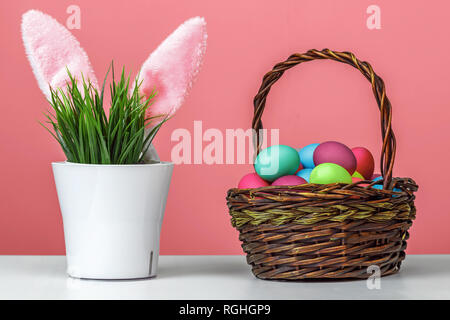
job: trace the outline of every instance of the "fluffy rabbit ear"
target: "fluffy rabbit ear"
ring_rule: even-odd
[[[154,89],[158,92],[153,104],[149,107],[148,116],[154,116],[163,115],[172,116],[180,107],[186,98],[200,68],[206,48],[206,42],[207,38],[206,25],[205,19],[197,16],[186,21],[177,28],[172,34],[167,37],[149,57],[144,63],[140,71],[138,80],[142,82],[140,89],[141,93],[148,97]]]
[[[22,37],[27,55],[40,88],[49,99],[50,94],[49,85],[55,88],[65,88],[68,79],[67,67],[73,76],[80,80],[82,74],[85,79],[89,79],[94,86],[98,88],[98,83],[86,53],[81,47],[76,38],[62,25],[50,16],[39,11],[35,10],[31,10],[22,15]]]

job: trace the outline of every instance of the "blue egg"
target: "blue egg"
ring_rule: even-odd
[[[383,189],[383,185],[382,184],[378,184],[371,187],[373,188],[381,190]],[[383,179],[383,177],[381,176],[379,176],[375,178],[371,181],[378,181]]]
[[[301,163],[304,169],[313,169],[315,166],[313,159],[313,154],[319,143],[314,143],[306,146],[299,150],[299,154]]]
[[[383,189],[383,185],[381,184],[376,185],[373,186],[371,187],[379,190],[382,190]],[[380,176],[372,180],[373,181],[378,181],[384,179],[382,178],[384,177]],[[394,188],[393,191],[396,192],[401,192],[401,189],[397,188]],[[400,197],[397,195],[393,195],[393,197]]]
[[[310,175],[313,169],[303,169],[299,171],[296,175],[304,179],[309,183],[310,177]]]
[[[397,188],[394,188],[393,191],[396,192],[401,192],[401,190]],[[393,197],[399,197],[399,195],[393,195]]]

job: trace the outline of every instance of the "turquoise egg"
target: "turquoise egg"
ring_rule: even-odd
[[[255,161],[254,166],[256,173],[263,179],[267,181],[273,181],[282,176],[289,175],[294,175],[300,164],[300,160],[298,152],[295,149],[285,145],[275,145],[262,150],[258,155]]]
[[[309,182],[311,173],[313,169],[306,168],[308,169],[303,169],[298,172],[297,173],[296,175],[304,179],[308,182]]]

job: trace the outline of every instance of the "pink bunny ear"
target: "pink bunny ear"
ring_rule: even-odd
[[[67,67],[74,77],[81,80],[81,73],[87,81],[88,78],[96,88],[98,83],[86,53],[81,47],[76,38],[62,25],[58,23],[55,19],[48,15],[36,10],[31,10],[22,15],[22,37],[27,55],[40,88],[48,99],[50,95],[49,84],[54,88],[65,88],[68,79]]]
[[[139,79],[142,83],[140,89],[141,93],[148,97],[154,89],[158,92],[155,101],[149,108],[149,116],[166,115],[171,116],[178,110],[183,103],[197,75],[201,65],[206,48],[207,33],[206,32],[206,23],[203,17],[194,17],[181,24],[172,34],[167,37],[149,57],[144,63],[140,71]]]

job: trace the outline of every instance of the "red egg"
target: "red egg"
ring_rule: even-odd
[[[283,176],[275,180],[271,185],[274,186],[290,186],[306,184],[308,183],[306,180],[298,176],[294,175],[285,175],[287,176]]]
[[[262,187],[269,186],[269,183],[262,179],[258,174],[254,173],[249,173],[242,177],[240,181],[239,180],[238,188],[241,189],[258,188]]]
[[[357,164],[356,169],[360,174],[364,176],[365,179],[370,180],[373,174],[374,170],[374,159],[372,155],[369,150],[363,147],[356,147],[352,149],[352,151],[356,159]]]
[[[363,179],[356,177],[352,177],[352,183],[357,183],[355,182],[363,181]]]
[[[296,174],[303,169],[304,169],[301,163],[300,163],[299,167],[295,173],[293,174]]]
[[[352,175],[356,169],[357,162],[352,150],[345,145],[341,143],[334,141],[328,141],[320,144],[315,150],[313,156],[314,163],[316,166],[323,163],[332,163],[337,164],[344,168]]]

